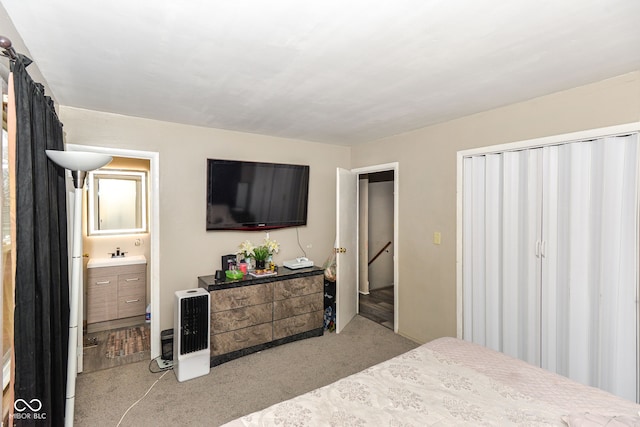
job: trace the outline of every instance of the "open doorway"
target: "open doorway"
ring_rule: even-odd
[[[359,314],[394,331],[395,306],[394,267],[394,170],[376,172],[360,174],[358,182],[359,188],[359,240],[359,305],[358,310]]]
[[[135,317],[135,325],[144,322],[144,328],[147,332],[150,346],[145,352],[145,358],[154,358],[160,355],[160,340],[159,319],[156,314],[159,310],[159,242],[160,238],[159,219],[159,153],[145,151],[67,144],[66,149],[70,151],[89,151],[112,155],[117,161],[112,166],[122,170],[142,169],[146,171],[147,195],[147,230],[144,234],[138,230],[128,230],[132,233],[121,233],[98,235],[87,241],[88,221],[85,215],[83,223],[85,253],[92,253],[84,263],[86,268],[91,257],[100,258],[110,258],[110,254],[119,249],[124,252],[130,265],[119,266],[125,271],[116,271],[117,275],[107,280],[98,277],[95,282],[101,286],[108,281],[134,283],[138,273],[130,270],[138,268],[140,264],[131,262],[133,256],[144,255],[145,284],[141,298],[130,289],[117,299],[116,304],[125,307],[125,311],[137,304],[135,300],[141,299],[144,309],[143,316],[137,309],[132,317],[128,313],[122,314],[124,318]],[[121,325],[117,322],[112,325],[118,329],[124,329],[124,333],[115,334],[111,355],[115,362],[113,366],[117,366],[127,361],[121,356],[129,356],[130,347],[120,353],[118,345],[126,342],[127,334],[132,325],[127,324]],[[78,344],[78,371],[83,373],[83,357],[86,353],[85,343],[89,348],[91,343],[81,338]],[[79,311],[84,321],[85,331],[89,331],[87,307],[82,306]],[[146,322],[147,310],[151,315],[150,323]],[[113,326],[107,322],[98,326],[109,327]],[[85,282],[85,292],[89,284]],[[84,207],[87,210],[87,202]]]
[[[399,309],[398,304],[400,288],[398,269],[398,255],[399,169],[399,163],[390,163],[347,170],[337,167],[336,206],[336,244],[335,248],[336,258],[336,332],[340,333],[343,329],[359,312],[359,278],[361,274],[360,266],[369,265],[369,245],[361,243],[369,240],[369,233],[363,236],[359,233],[360,225],[363,221],[362,215],[368,222],[369,214],[360,214],[369,210],[369,203],[363,203],[360,198],[360,190],[369,191],[369,185],[359,186],[359,177],[380,172],[392,171],[393,175],[392,186],[393,234],[389,248],[393,248],[387,254],[393,263],[392,275],[393,301],[393,321],[390,325],[397,334],[399,322]],[[361,206],[366,206],[365,211],[361,211]]]
[[[83,372],[90,372],[150,359],[150,320],[145,314],[150,311],[150,291],[148,267],[151,256],[148,210],[149,203],[148,180],[150,165],[150,159],[113,156],[113,160],[104,167],[88,174],[85,195],[83,221],[83,247],[85,252],[83,306]]]

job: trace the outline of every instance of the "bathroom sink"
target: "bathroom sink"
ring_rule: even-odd
[[[101,258],[92,258],[88,261],[87,268],[107,267],[128,265],[139,264],[143,264],[147,262],[144,255],[136,255],[132,256]]]

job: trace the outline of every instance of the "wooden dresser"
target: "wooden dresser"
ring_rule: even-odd
[[[211,295],[211,367],[242,356],[278,345],[323,334],[324,288],[323,269],[315,267],[291,271],[281,266],[276,276],[254,278],[248,275],[244,279],[236,281],[216,282],[214,276],[199,276],[199,286],[208,290]]]
[[[100,267],[93,267],[89,264],[87,270],[87,324],[141,315],[145,314],[146,300],[146,263],[138,263],[136,264]]]

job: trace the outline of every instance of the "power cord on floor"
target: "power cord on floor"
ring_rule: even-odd
[[[152,370],[152,365],[155,360],[156,364],[157,365],[158,365],[157,361],[162,357],[160,356],[158,356],[150,361],[148,367],[149,371],[152,373],[158,373],[173,369],[173,366],[168,366],[164,368],[161,368],[157,371]]]
[[[144,395],[130,406],[124,413],[120,419],[116,427],[119,427],[127,414],[132,408],[145,398],[156,384],[168,373],[169,369],[166,369],[166,373],[165,371],[151,386]]]

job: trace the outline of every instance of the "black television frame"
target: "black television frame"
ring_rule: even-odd
[[[206,188],[206,227],[207,231],[246,231],[269,230],[293,227],[306,226],[308,217],[309,185],[310,167],[307,165],[284,163],[260,162],[212,158],[208,158],[206,177],[207,181]],[[298,189],[302,192],[303,204],[303,209],[300,211],[301,215],[294,221],[288,221],[284,220],[276,221],[256,221],[225,223],[219,226],[210,222],[210,208],[212,200],[212,184],[214,185],[212,168],[217,164],[233,165],[239,169],[242,165],[250,165],[253,169],[263,166],[276,170],[281,169],[292,169],[299,170],[302,174],[302,181]],[[240,181],[233,181],[236,183]]]

